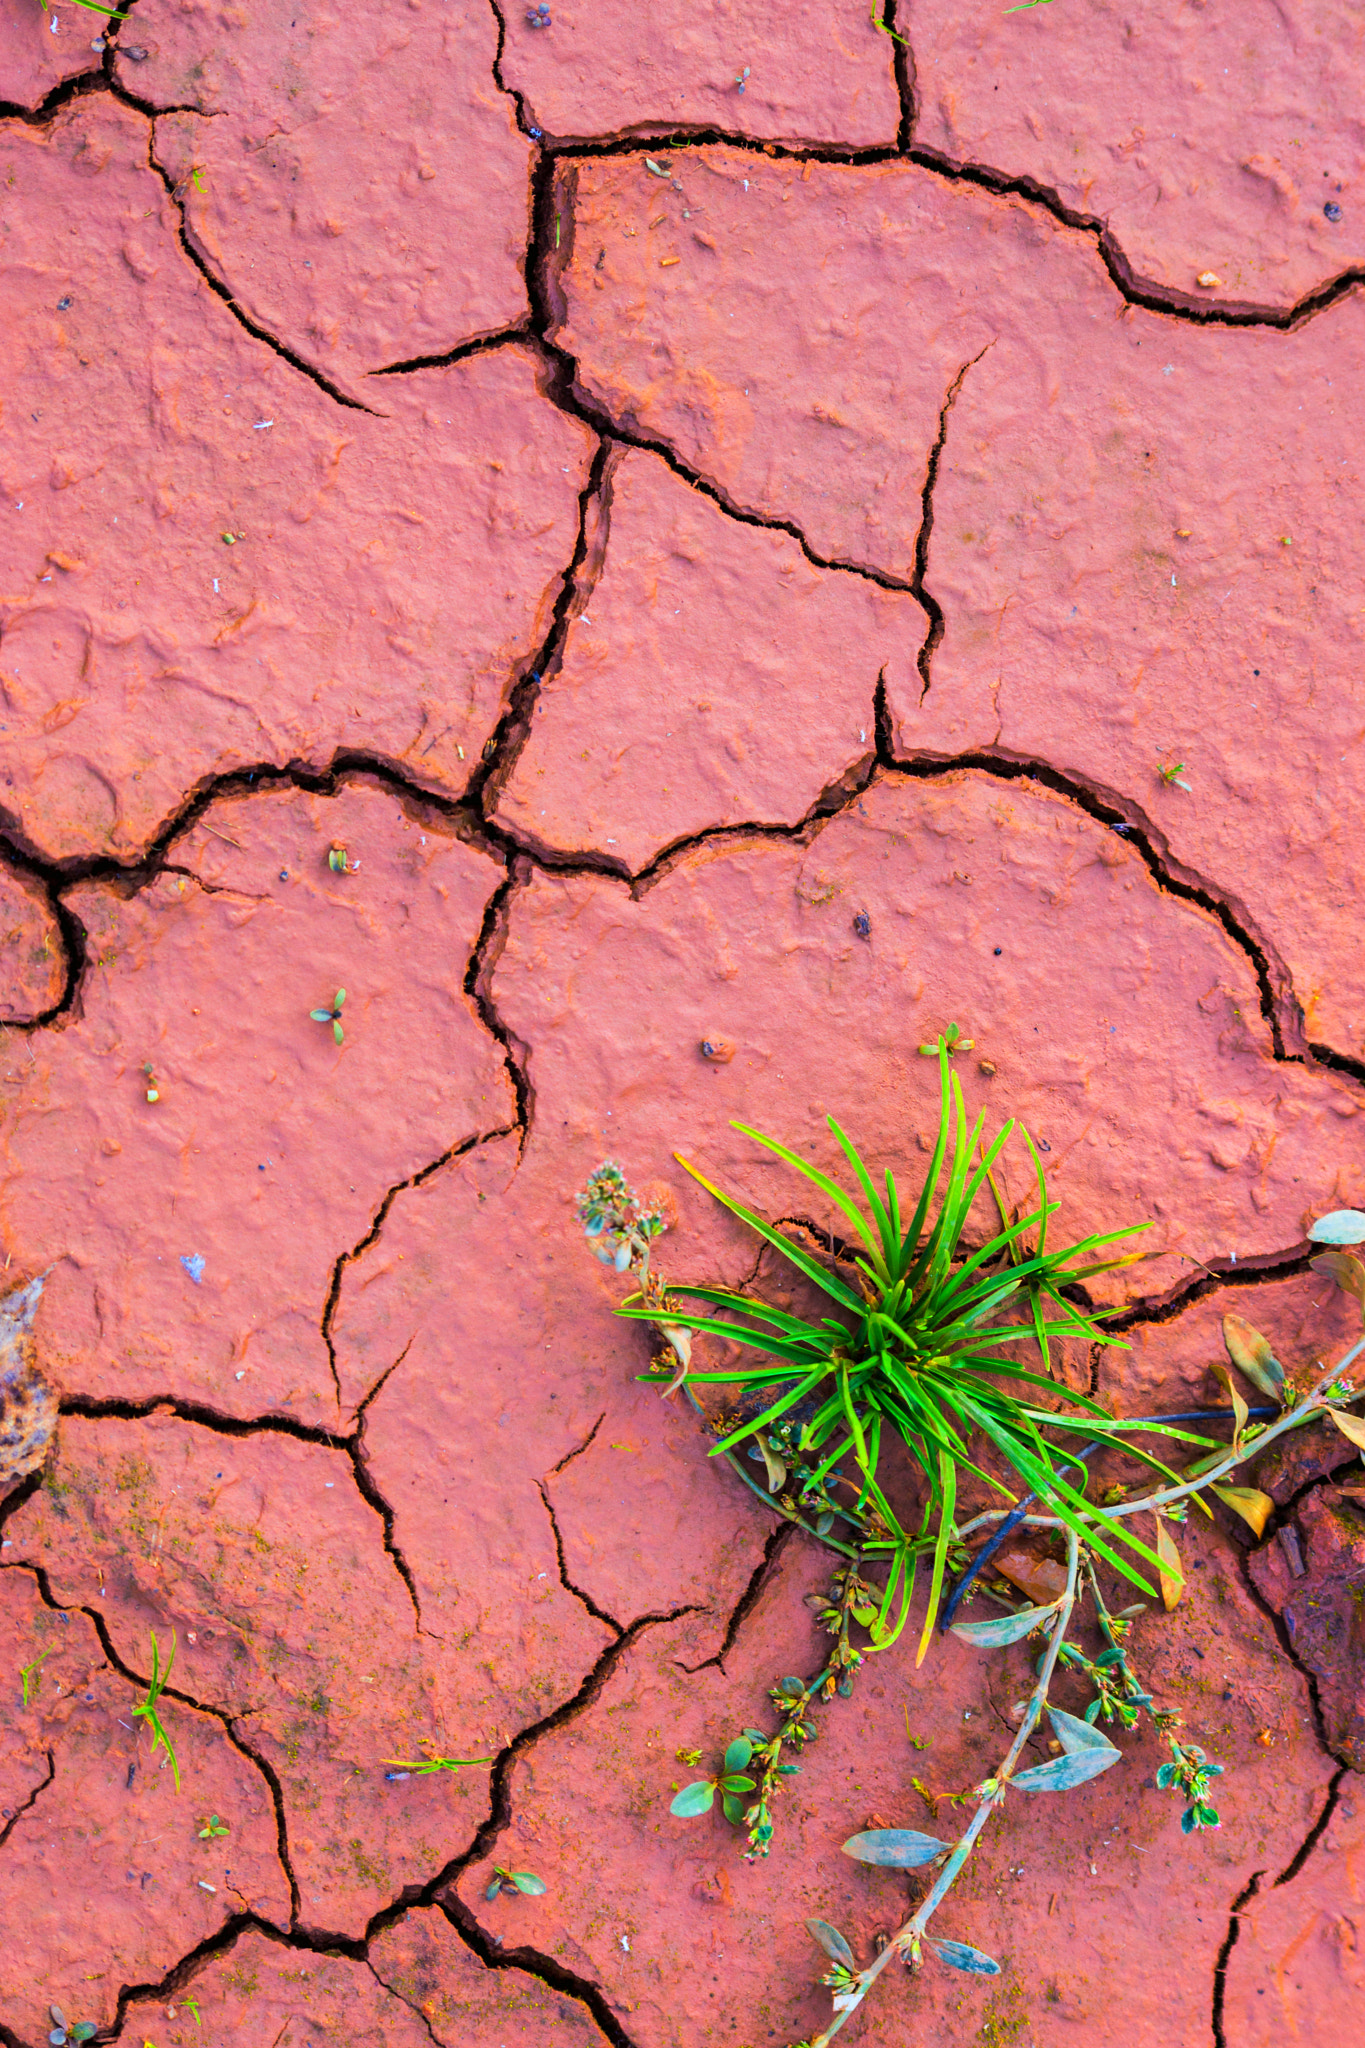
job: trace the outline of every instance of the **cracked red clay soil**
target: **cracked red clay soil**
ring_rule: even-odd
[[[34,1334],[63,1411],[47,1468],[0,1491],[0,2043],[38,2048],[52,2002],[125,2044],[780,2048],[828,2016],[803,1917],[834,1919],[865,1956],[900,1917],[901,1884],[836,1853],[870,1814],[916,1826],[914,1776],[966,1785],[997,1759],[1026,1653],[893,1652],[827,1714],[766,1864],[746,1865],[720,1820],[670,1820],[680,1747],[707,1753],[818,1653],[808,1605],[830,1562],[706,1457],[696,1424],[634,1379],[648,1355],[574,1226],[572,1193],[605,1154],[678,1193],[667,1271],[737,1284],[753,1249],[676,1169],[683,1150],[774,1214],[792,1193],[728,1128],[745,1118],[823,1156],[834,1112],[878,1166],[915,1164],[934,1089],[917,1045],[957,1018],[978,1042],[961,1069],[970,1105],[1022,1117],[1047,1143],[1063,1228],[1155,1218],[1150,1257],[1110,1293],[1133,1348],[1066,1367],[1125,1413],[1216,1404],[1220,1315],[1242,1313],[1304,1364],[1350,1341],[1349,1305],[1306,1267],[1308,1220],[1365,1198],[1365,982],[1359,933],[1365,504],[1351,405],[1363,362],[1365,40],[1347,0],[1176,0],[1151,18],[1080,0],[1019,12],[896,0],[880,30],[858,0],[552,3],[546,29],[504,0],[308,8],[134,0],[116,24],[67,0],[0,0],[0,229],[6,313],[0,425],[0,1217],[7,1286],[50,1268]],[[988,1835],[941,1926],[1002,1956],[1002,1978],[901,1977],[849,2032],[868,2044],[1258,2048],[1358,2030],[1365,1999],[1365,1482],[1348,1444],[1321,1427],[1259,1472],[1276,1508],[1261,1542],[1228,1514],[1188,1532],[1189,1594],[1139,1627],[1145,1667],[1226,1769],[1219,1833],[1184,1840],[1150,1740],[1060,1811]],[[135,1717],[155,1634],[177,1654],[163,1706],[183,1787]],[[536,1870],[544,1896],[486,1899],[493,1863]],[[475,1762],[457,1773],[398,1773],[426,1747]]]

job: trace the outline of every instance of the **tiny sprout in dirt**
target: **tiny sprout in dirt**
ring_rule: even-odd
[[[415,1760],[385,1759],[384,1763],[389,1766],[388,1777],[392,1780],[400,1775],[415,1774],[419,1775],[458,1770],[491,1763],[495,1760],[491,1757],[466,1759],[432,1755]]]
[[[52,1653],[50,1645],[27,1665],[20,1668],[22,1696],[22,1705],[27,1708],[31,1698],[36,1699],[41,1679],[41,1667],[46,1658]]]
[[[494,1866],[494,1876],[485,1889],[485,1897],[490,1900],[495,1899],[501,1894],[520,1894],[528,1896],[538,1896],[546,1893],[547,1887],[544,1880],[532,1873],[524,1871],[515,1871],[499,1866]]]
[[[359,861],[351,861],[343,842],[332,841],[328,855],[328,866],[331,872],[343,874],[358,872],[360,865]]]
[[[1182,760],[1169,766],[1158,765],[1158,775],[1165,785],[1178,787],[1191,794],[1191,785],[1182,778],[1187,765]]]
[[[205,1840],[227,1836],[230,1831],[228,1825],[221,1821],[217,1814],[210,1814],[206,1819],[204,1826],[198,1831],[198,1839]]]
[[[143,1072],[147,1082],[145,1097],[148,1103],[156,1103],[160,1100],[159,1089],[156,1083],[153,1067],[149,1063],[144,1065]]]
[[[152,1731],[152,1753],[154,1757],[158,1747],[163,1748],[171,1765],[177,1792],[181,1789],[177,1755],[159,1717],[159,1702],[170,1675],[175,1659],[177,1643],[176,1633],[173,1629],[170,1653],[163,1670],[160,1661],[160,1651],[155,1631],[150,1631],[152,1650],[152,1673],[145,1699],[131,1710],[135,1719],[144,1718]]]
[[[47,2040],[57,2048],[62,2048],[62,2044],[70,2042],[84,2042],[89,2040],[98,2032],[96,2023],[85,2021],[69,2025],[60,2007],[53,2003],[48,2009],[53,2025]]]
[[[961,1027],[955,1022],[950,1022],[945,1028],[941,1038],[931,1043],[922,1043],[917,1050],[922,1057],[939,1058],[941,1051],[950,1055],[975,1049],[975,1040],[961,1036]]]
[[[314,1009],[310,1014],[311,1020],[320,1023],[328,1023],[332,1025],[335,1041],[339,1045],[343,1044],[344,1034],[341,1018],[342,1009],[346,998],[346,990],[338,989],[330,1007]]]

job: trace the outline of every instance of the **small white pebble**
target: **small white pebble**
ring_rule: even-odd
[[[624,1952],[630,1953],[630,1945],[629,1938],[625,1935],[620,1936],[620,1946]]]
[[[326,1482],[325,1486],[327,1490],[332,1490],[334,1486],[335,1482]]]
[[[239,1381],[243,1379],[245,1375],[244,1370],[239,1370],[235,1375],[236,1380]]]
[[[212,1893],[216,1893],[216,1888],[210,1884],[203,1880],[198,1880],[198,1887],[208,1892]]]

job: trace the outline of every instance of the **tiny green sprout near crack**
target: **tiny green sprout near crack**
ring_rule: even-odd
[[[331,1007],[315,1009],[309,1013],[311,1020],[320,1023],[328,1023],[332,1025],[335,1042],[340,1046],[344,1040],[344,1033],[341,1018],[342,1009],[346,999],[346,990],[338,988]]]
[[[27,1665],[20,1668],[23,1707],[27,1709],[31,1698],[36,1699],[40,1683],[41,1665],[52,1652],[51,1645]]]
[[[205,1824],[198,1832],[198,1838],[202,1840],[209,1840],[229,1835],[230,1828],[215,1813],[207,1816]]]
[[[351,861],[343,842],[333,840],[328,853],[328,867],[331,872],[343,874],[358,872],[360,867],[360,861]]]
[[[463,1759],[435,1755],[416,1760],[386,1759],[382,1761],[396,1773],[413,1774],[426,1774],[463,1769],[492,1763],[495,1759],[491,1756],[473,1759]]]
[[[176,1753],[159,1716],[159,1702],[174,1663],[177,1644],[176,1633],[173,1629],[170,1653],[163,1671],[161,1666],[159,1646],[155,1631],[150,1632],[152,1651],[152,1673],[145,1699],[132,1709],[133,1717],[147,1720],[152,1733],[152,1755],[160,1747],[164,1749],[172,1768],[177,1793],[180,1789],[180,1777]]]
[[[182,1997],[182,2003],[189,2009],[197,2025],[203,2025],[196,1999],[192,1996],[187,1994]]]
[[[1192,793],[1190,784],[1182,779],[1186,766],[1182,760],[1170,766],[1158,765],[1157,771],[1162,782],[1168,786],[1177,786],[1188,793]]]
[[[528,1896],[539,1896],[545,1894],[548,1888],[544,1880],[532,1873],[524,1871],[515,1871],[495,1865],[493,1878],[485,1889],[485,1897],[490,1900],[495,1899],[501,1894],[517,1893]]]
[[[970,1051],[975,1048],[976,1040],[961,1036],[961,1027],[955,1022],[950,1022],[939,1039],[931,1043],[922,1043],[918,1049],[920,1056],[932,1058]]]
[[[90,2040],[97,2031],[96,2023],[86,2021],[68,2025],[61,2007],[53,2003],[49,2008],[49,2015],[53,2023],[47,2039],[54,2048],[61,2048],[66,2042],[84,2042]]]

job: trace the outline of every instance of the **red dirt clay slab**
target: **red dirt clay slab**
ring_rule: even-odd
[[[723,1745],[743,1727],[773,1725],[765,1690],[787,1673],[815,1673],[827,1644],[801,1599],[829,1585],[829,1559],[799,1538],[720,1668],[688,1675],[691,1622],[647,1633],[625,1654],[594,1711],[549,1733],[520,1753],[510,1780],[510,1825],[460,1882],[460,1897],[491,1936],[528,1945],[600,1985],[636,2048],[724,2041],[758,2015],[777,2042],[812,2033],[829,2018],[828,1993],[812,1987],[826,1966],[801,1924],[811,1914],[838,1926],[862,1961],[908,1914],[905,1879],[843,1858],[838,1845],[865,1825],[903,1825],[955,1839],[965,1814],[944,1802],[932,1816],[911,1778],[943,1794],[976,1785],[1009,1746],[1011,1704],[1029,1689],[1030,1656],[1024,1646],[988,1655],[937,1639],[917,1680],[907,1639],[858,1673],[852,1698],[817,1710],[821,1732],[773,1808],[777,1830],[769,1860],[746,1865],[742,1838],[714,1813],[688,1822],[667,1813],[674,1791],[714,1768]],[[1222,1830],[1191,1841],[1180,1834],[1178,1800],[1150,1783],[1163,1754],[1152,1736],[1118,1738],[1132,1753],[1107,1776],[1060,1803],[1018,1795],[985,1837],[934,1929],[1000,1957],[1007,1974],[984,1986],[930,1964],[916,1981],[888,1970],[855,2039],[964,2041],[1014,2022],[1018,2038],[1052,2042],[1058,2017],[1083,2021],[1087,2040],[1118,2048],[1141,2034],[1181,2041],[1225,1939],[1229,1908],[1253,1870],[1294,1852],[1321,1809],[1331,1768],[1314,1741],[1308,1692],[1246,1594],[1225,1546],[1210,1534],[1186,1607],[1140,1623],[1135,1652],[1164,1693],[1179,1671],[1193,1736],[1225,1763]],[[483,1899],[491,1860],[542,1876],[544,1897]],[[1280,1747],[1269,1753],[1256,1738],[1269,1711],[1285,1722]],[[1154,1912],[1161,1920],[1159,1958],[1151,1934]]]
[[[65,0],[57,0],[51,5],[40,5],[37,0],[0,0],[0,102],[35,111],[50,92],[72,77],[100,70],[101,54],[91,46],[103,37],[105,23],[98,14]]]
[[[915,0],[910,19],[918,109],[914,143],[947,159],[1034,182],[1075,212],[1106,223],[1127,273],[1183,303],[1286,310],[1365,258],[1365,196],[1358,110],[1365,87],[1365,48],[1356,7],[1340,0],[1186,0],[1135,15],[1112,5],[965,9],[954,0]]]
[[[484,0],[368,12],[358,34],[343,14],[299,13],[289,0],[271,0],[252,12],[143,0],[121,36],[115,76],[143,101],[171,111],[156,121],[154,155],[175,188],[192,244],[248,316],[291,351],[371,405],[364,374],[399,361],[439,354],[526,318],[523,270],[532,146],[517,130],[513,103],[491,76],[498,26]],[[123,46],[149,51],[139,64]]]
[[[340,407],[248,334],[198,278],[175,239],[175,211],[146,160],[147,124],[103,96],[78,102],[42,131],[11,125],[7,403],[0,435],[0,724],[6,725],[2,794],[26,841],[50,857],[102,853],[134,858],[190,792],[215,773],[299,760],[322,769],[345,747],[394,761],[425,785],[462,793],[515,679],[543,641],[573,548],[592,437],[538,394],[535,363],[518,348],[367,387],[378,417]]]
[[[796,825],[825,790],[869,768],[875,752],[875,692],[878,679],[895,673],[898,698],[908,687],[928,619],[915,598],[856,575],[816,569],[791,536],[734,520],[686,484],[657,455],[627,450],[610,477],[595,543],[605,556],[594,582],[582,590],[561,665],[539,695],[528,740],[498,805],[498,819],[528,844],[576,852],[590,850],[637,871],[672,840],[746,821]]]
[[[335,1426],[339,1414],[323,1324],[337,1259],[366,1236],[386,1194],[462,1142],[512,1123],[515,1111],[502,1051],[463,989],[467,964],[502,871],[444,824],[362,781],[328,798],[279,787],[215,803],[174,845],[167,868],[137,893],[86,883],[68,897],[86,932],[89,969],[78,1015],[35,1040],[7,1088],[1,1190],[7,1251],[30,1272],[54,1262],[36,1335],[43,1364],[64,1390],[138,1400],[170,1394],[236,1416],[270,1410]],[[309,1012],[331,1007],[341,988],[343,1044]],[[328,866],[335,842],[359,868],[341,875]]]
[[[288,1923],[291,1893],[278,1857],[275,1812],[266,1778],[234,1744],[220,1720],[166,1693],[158,1708],[180,1765],[181,1790],[161,1749],[153,1757],[146,1723],[132,1719],[150,1673],[150,1645],[144,1631],[127,1658],[140,1687],[109,1666],[88,1617],[55,1612],[42,1601],[31,1572],[0,1570],[0,1653],[6,1678],[0,1705],[0,1756],[8,1818],[0,1817],[0,1911],[5,1929],[6,1964],[0,1983],[0,2022],[25,2042],[46,2037],[53,2023],[43,2015],[55,2001],[72,2019],[111,2025],[123,1986],[162,1977],[187,1950],[217,1933],[226,1918],[249,1909],[282,1926]],[[38,1785],[16,1799],[11,1769],[17,1756],[27,1777],[38,1764]],[[201,1837],[211,1810],[226,1824],[227,1834]],[[11,1674],[29,1668],[27,1708]],[[185,1677],[178,1657],[170,1682],[177,1688]]]
[[[818,554],[908,581],[923,550],[926,590],[945,616],[943,641],[905,686],[887,675],[895,751],[932,758],[985,751],[1046,762],[1141,827],[1178,876],[1225,902],[1265,953],[1287,1032],[1358,1058],[1365,1047],[1365,969],[1351,940],[1355,845],[1365,816],[1356,764],[1364,721],[1355,547],[1364,511],[1358,467],[1346,453],[1347,366],[1365,347],[1365,304],[1355,297],[1291,334],[1200,327],[1126,308],[1089,245],[1035,207],[946,182],[912,166],[796,166],[720,149],[681,152],[664,228],[649,232],[647,177],[635,159],[586,160],[564,170],[561,204],[574,212],[560,339],[578,358],[580,383],[625,427],[662,439],[737,506],[795,524]],[[939,440],[930,527],[923,495]],[[707,214],[683,223],[681,207],[705,197]]]
[[[130,2000],[122,2039],[139,2045],[150,2038],[160,2048],[202,2048],[203,2043],[231,2043],[233,2048],[308,2048],[320,2040],[340,2040],[359,2048],[431,2048],[432,2035],[422,2016],[385,1988],[366,1963],[341,1954],[293,1949],[250,1928],[227,1950],[200,1961],[190,1980],[173,1991],[141,1994]]]
[[[478,1958],[439,1908],[410,1910],[376,1936],[369,1949],[369,1965],[382,1984],[422,2016],[442,2048],[523,2048],[599,2048],[603,2037],[583,2005],[516,1967],[492,1968]]]
[[[1360,1777],[1347,1772],[1340,1787],[1339,1804],[1304,1864],[1292,1875],[1263,1879],[1258,1891],[1239,1911],[1236,1941],[1229,1955],[1223,2005],[1225,2039],[1249,2044],[1260,2040],[1305,2043],[1353,2033],[1365,1996],[1365,1964],[1357,1931],[1365,1908],[1365,1808]]]
[[[359,1494],[346,1453],[269,1432],[232,1437],[162,1414],[139,1420],[66,1418],[52,1478],[10,1522],[17,1561],[43,1560],[58,1598],[101,1615],[118,1655],[130,1666],[144,1664],[151,1627],[164,1645],[179,1636],[173,1683],[227,1717],[241,1741],[280,1786],[287,1843],[304,1926],[353,1935],[407,1883],[419,1885],[471,1839],[486,1809],[486,1768],[390,1782],[390,1758],[421,1758],[424,1738],[446,1754],[490,1756],[474,1737],[478,1720],[444,1682],[437,1645],[421,1635],[407,1587],[385,1547],[382,1514]],[[188,1766],[181,1767],[187,1799],[206,1800]]]
[[[1095,1284],[1109,1298],[1156,1295],[1198,1273],[1200,1261],[1271,1254],[1300,1242],[1311,1217],[1361,1194],[1358,1091],[1347,1079],[1274,1060],[1250,965],[1211,916],[1161,891],[1129,845],[1074,806],[1039,788],[962,770],[930,782],[888,775],[804,844],[758,838],[689,853],[636,900],[613,879],[538,875],[512,905],[509,943],[493,975],[493,996],[504,1022],[529,1047],[528,1074],[543,1112],[618,1158],[636,1184],[667,1172],[675,1149],[766,1215],[809,1214],[811,1190],[724,1125],[733,1116],[833,1164],[837,1155],[822,1120],[834,1114],[877,1172],[888,1164],[909,1177],[926,1158],[937,1117],[938,1069],[917,1050],[955,1021],[976,1046],[957,1063],[971,1113],[1020,1117],[1043,1145],[1060,1241],[1153,1218],[1144,1263]],[[737,1048],[730,1063],[711,1065],[699,1045],[720,1037]],[[753,1246],[734,1234],[732,1284],[752,1264]],[[1011,1200],[1026,1193],[1023,1166],[1005,1165]],[[685,1193],[684,1224],[712,1205],[704,1194]]]
[[[1287,1279],[1222,1287],[1205,1294],[1170,1319],[1141,1324],[1123,1333],[1124,1348],[1103,1348],[1098,1355],[1097,1389],[1116,1414],[1132,1415],[1228,1406],[1227,1386],[1216,1376],[1215,1367],[1230,1368],[1221,1325],[1225,1316],[1239,1317],[1265,1335],[1289,1375],[1309,1384],[1332,1359],[1343,1355],[1360,1338],[1360,1308],[1328,1278],[1310,1272]],[[1236,1384],[1251,1406],[1267,1400],[1245,1376],[1235,1372]],[[1346,1443],[1334,1432],[1345,1456]]]
[[[522,101],[527,121],[555,137],[605,137],[620,133],[639,135],[702,128],[795,145],[810,143],[844,148],[895,147],[900,115],[889,36],[875,25],[861,0],[798,0],[775,15],[749,0],[706,11],[671,0],[592,0],[552,0],[548,29],[535,25],[536,5],[509,4],[499,10],[506,23],[501,76]]]
[[[65,978],[62,940],[57,923],[40,889],[14,869],[0,867],[0,1023],[27,1022],[51,1009],[61,997]]]
[[[625,1290],[590,1254],[571,1204],[581,1161],[573,1147],[537,1145],[519,1174],[512,1140],[485,1145],[395,1199],[379,1240],[345,1269],[333,1340],[346,1401],[354,1402],[392,1365],[365,1414],[368,1469],[394,1512],[394,1537],[412,1571],[426,1625],[467,1662],[461,1695],[510,1735],[570,1695],[602,1649],[634,1621],[692,1607],[704,1610],[708,1657],[720,1648],[727,1619],[762,1558],[772,1519],[703,1452],[698,1426],[632,1377],[648,1365],[651,1346],[612,1312]]]
[[[1253,1581],[1265,1600],[1281,1618],[1296,1657],[1316,1681],[1326,1740],[1335,1756],[1358,1772],[1365,1768],[1365,1670],[1361,1669],[1365,1638],[1361,1589],[1365,1581],[1365,1493],[1357,1467],[1345,1486],[1316,1488],[1300,1499],[1282,1536],[1258,1549],[1250,1564]],[[1343,1436],[1343,1452],[1351,1449]]]

